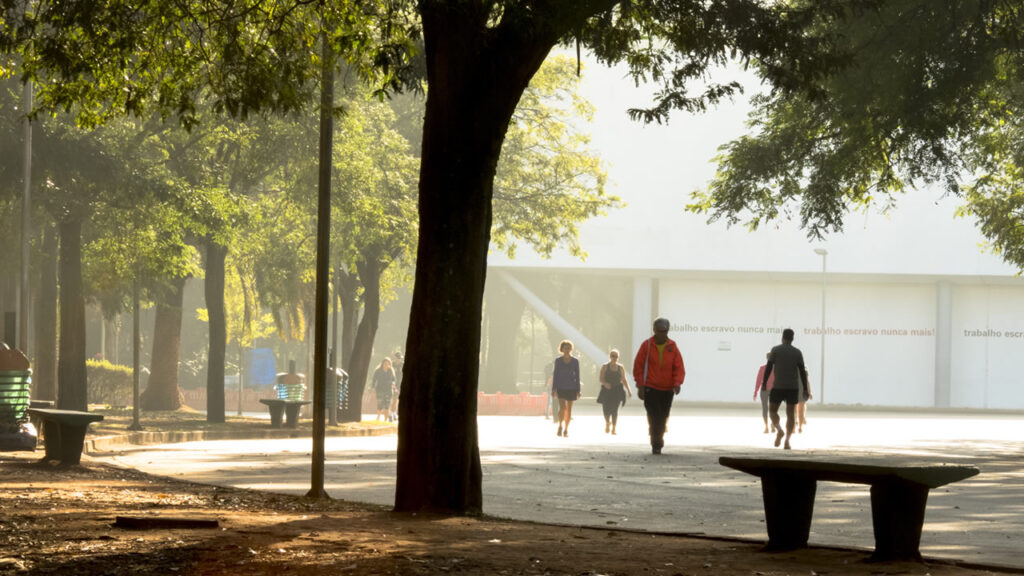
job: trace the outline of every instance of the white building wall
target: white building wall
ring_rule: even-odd
[[[1024,290],[1015,287],[983,286],[959,286],[954,291],[952,321],[951,404],[958,407],[1009,409],[1024,409],[1024,372],[1021,368],[1024,363]]]
[[[662,280],[658,313],[673,321],[671,336],[680,344],[688,371],[683,400],[740,402],[752,400],[757,368],[764,363],[765,353],[780,341],[782,328],[791,327],[796,332],[795,345],[803,351],[815,398],[822,398],[821,359],[821,284],[809,282],[765,282]],[[934,406],[935,358],[935,286],[926,284],[855,284],[828,284],[824,398],[830,403],[899,406]]]

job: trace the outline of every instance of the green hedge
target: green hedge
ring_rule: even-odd
[[[133,389],[132,367],[113,364],[105,360],[87,360],[88,400],[89,404],[103,404],[111,406],[130,406],[132,402]]]

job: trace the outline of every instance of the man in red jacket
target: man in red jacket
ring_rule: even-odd
[[[666,318],[658,318],[653,325],[654,336],[641,344],[636,354],[633,365],[633,373],[639,399],[643,400],[648,419],[650,439],[653,454],[661,454],[667,420],[669,416],[674,395],[678,395],[685,377],[685,371],[681,354],[676,343],[668,338],[670,323]]]

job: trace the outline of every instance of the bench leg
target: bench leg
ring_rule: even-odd
[[[45,453],[42,462],[56,461],[60,461],[62,452],[61,449],[61,428],[56,422],[48,421],[42,422]]]
[[[268,405],[271,421],[271,428],[282,428],[282,418],[284,410],[284,407],[279,405]]]
[[[761,479],[766,521],[769,540],[765,550],[787,550],[805,547],[808,541],[816,489],[816,482],[813,478],[784,472],[768,472]]]
[[[871,560],[885,561],[890,560],[921,560],[919,548],[929,488],[923,485],[904,481],[893,481],[873,485],[871,489],[872,516],[875,539],[875,549]]]
[[[84,439],[88,425],[84,426],[80,426],[62,425],[60,435],[61,439],[60,446],[60,460],[63,465],[79,465],[84,446]]]
[[[76,465],[80,464],[84,441],[88,425],[84,426],[74,426],[51,421],[45,421],[44,426],[45,455],[42,461],[58,461],[63,465]]]
[[[285,426],[288,428],[297,428],[299,417],[299,411],[301,410],[302,406],[298,404],[292,405],[290,404],[285,406]]]

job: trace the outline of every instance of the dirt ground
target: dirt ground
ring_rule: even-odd
[[[455,518],[397,514],[380,507],[334,500],[314,501],[289,496],[216,487],[156,477],[83,459],[83,465],[68,468],[39,463],[40,453],[0,453],[0,574],[123,575],[440,575],[444,574],[505,575],[823,575],[907,574],[912,575],[980,575],[994,572],[946,563],[868,563],[866,552],[816,548],[784,553],[760,552],[760,543],[544,525],[483,518]],[[216,528],[174,528],[128,529],[113,527],[120,516],[158,520],[191,519],[217,520]]]

